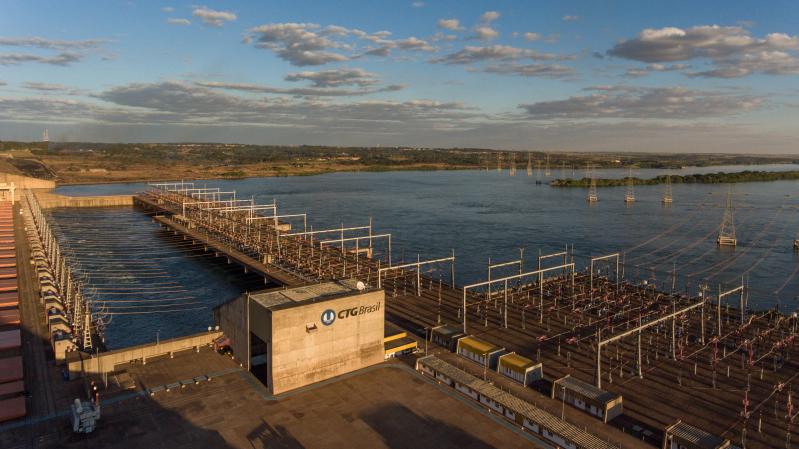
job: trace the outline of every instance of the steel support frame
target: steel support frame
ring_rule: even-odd
[[[638,347],[638,371],[639,377],[643,377],[641,365],[641,332],[646,329],[668,320],[672,320],[673,325],[676,321],[677,317],[696,308],[701,308],[704,312],[705,299],[666,315],[639,325],[634,328],[604,339],[601,338],[601,328],[597,328],[596,359],[595,384],[597,388],[601,388],[601,351],[603,346],[638,332],[638,339],[637,343]],[[674,345],[675,336],[674,330],[672,330],[672,340]]]
[[[416,268],[417,280],[417,296],[421,296],[421,280],[420,267],[426,265],[437,263],[447,262],[451,262],[451,284],[454,289],[455,283],[455,254],[453,248],[451,256],[442,258],[426,260],[420,260],[417,255],[417,262],[407,263],[395,266],[384,267],[378,269],[378,282],[377,284],[378,288],[382,288],[382,277],[383,273],[393,270],[399,270],[412,267]]]
[[[511,280],[527,277],[538,276],[539,286],[541,290],[541,321],[543,318],[543,277],[546,273],[557,270],[566,269],[570,269],[572,274],[572,279],[574,279],[575,263],[569,263],[563,265],[522,273],[493,280],[489,280],[464,286],[462,289],[463,293],[463,301],[462,318],[463,332],[467,334],[467,292],[471,289],[483,286],[489,286],[498,283],[503,283],[505,287],[505,327],[507,327],[507,282]]]
[[[617,252],[603,256],[591,257],[590,264],[590,298],[592,301],[593,297],[594,263],[600,261],[615,258],[616,262],[615,278],[616,282],[617,290],[620,284],[620,253]]]
[[[722,329],[721,310],[723,299],[728,296],[738,293],[740,294],[740,316],[741,324],[744,324],[745,318],[745,311],[744,296],[745,288],[742,282],[741,285],[732,289],[722,292],[720,285],[719,288],[719,292],[717,304],[717,335],[722,336]]]

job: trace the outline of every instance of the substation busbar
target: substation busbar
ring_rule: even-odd
[[[373,240],[383,238],[387,239],[388,263],[390,267],[391,261],[391,236],[390,232],[385,234],[379,234],[336,239],[332,239],[322,240],[318,242],[320,249],[324,247],[324,245],[341,244],[341,249],[344,253],[346,242],[355,242],[355,248],[356,264],[358,261],[361,248],[360,243],[361,240],[367,240],[367,247],[370,253],[370,258],[372,255]]]
[[[643,378],[642,363],[642,350],[641,335],[642,331],[646,329],[668,320],[672,320],[672,357],[676,358],[676,334],[675,325],[677,317],[696,308],[700,308],[701,312],[701,338],[704,342],[704,310],[705,300],[703,299],[699,302],[685,307],[681,309],[648,322],[640,324],[634,328],[625,331],[619,334],[603,339],[601,337],[601,328],[597,328],[596,359],[595,383],[597,388],[601,388],[601,351],[603,346],[635,333],[638,333],[637,346],[637,354],[638,376]]]
[[[383,273],[393,270],[402,270],[406,268],[416,268],[417,284],[417,296],[421,296],[421,274],[420,270],[422,266],[440,263],[450,262],[451,272],[451,280],[450,278],[451,285],[454,289],[455,283],[455,253],[453,248],[451,256],[442,258],[426,260],[421,260],[417,254],[417,261],[394,266],[384,267],[378,269],[378,288],[382,288],[382,279]]]
[[[593,290],[594,268],[594,264],[599,261],[611,259],[615,259],[616,264],[615,275],[616,286],[618,290],[620,283],[621,279],[620,274],[620,253],[616,253],[610,254],[603,256],[591,257],[590,264],[590,299],[593,300]]]
[[[745,288],[742,282],[741,285],[726,291],[722,291],[719,285],[719,293],[717,303],[717,335],[721,337],[722,331],[722,326],[721,311],[723,299],[728,296],[739,294],[740,298],[739,308],[740,306],[740,320],[741,324],[744,324],[745,318]]]
[[[522,274],[524,269],[524,248],[519,248],[519,259],[504,262],[494,263],[492,264],[490,256],[488,259],[487,278],[490,281],[492,278],[492,271],[495,269],[510,266],[518,265],[518,270],[519,274]],[[488,286],[488,297],[491,298],[491,283]]]
[[[505,301],[504,310],[504,324],[506,329],[508,326],[507,321],[508,313],[507,309],[508,297],[508,282],[514,280],[533,276],[538,277],[540,299],[541,317],[541,321],[543,321],[543,285],[544,275],[549,272],[566,269],[571,271],[572,290],[574,287],[575,263],[566,264],[509,276],[468,285],[463,287],[463,322],[463,332],[467,334],[467,294],[468,290],[484,286],[500,283],[504,284],[504,297]]]

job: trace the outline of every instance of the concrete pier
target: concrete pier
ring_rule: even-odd
[[[43,191],[36,191],[35,193],[42,209],[47,209],[63,207],[77,207],[81,208],[90,207],[102,207],[133,206],[133,195],[119,195],[97,196],[74,197],[61,195]]]
[[[67,354],[67,367],[70,380],[85,376],[101,375],[115,371],[115,366],[134,361],[139,361],[145,365],[148,359],[166,355],[174,356],[175,353],[188,350],[198,350],[203,346],[207,346],[223,334],[219,330],[210,332],[204,332],[184,337],[180,337],[96,354],[89,354],[79,351],[74,351]]]

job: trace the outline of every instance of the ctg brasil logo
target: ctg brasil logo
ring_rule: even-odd
[[[321,323],[327,326],[331,325],[335,320],[336,319],[336,315],[335,311],[331,309],[328,309],[323,312],[321,316]]]
[[[323,312],[321,316],[321,321],[323,325],[328,326],[338,319],[343,319],[360,316],[366,314],[379,311],[382,303],[378,302],[370,306],[363,305],[350,308],[341,309],[336,313],[333,309],[328,309]]]

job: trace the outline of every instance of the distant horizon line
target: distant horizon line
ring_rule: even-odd
[[[52,140],[45,142],[38,140],[4,140],[0,138],[0,143],[43,144],[63,143],[74,144],[141,145],[211,145],[243,146],[288,147],[298,148],[307,147],[365,149],[401,149],[424,150],[466,150],[490,152],[543,153],[590,154],[612,155],[619,154],[666,155],[719,155],[769,157],[799,157],[799,153],[748,153],[726,152],[704,152],[655,150],[651,151],[641,150],[601,150],[597,151],[589,150],[576,150],[554,149],[550,150],[532,149],[509,149],[474,147],[443,147],[400,145],[377,145],[369,146],[347,145],[301,144],[282,144],[250,143],[173,141],[161,142],[133,142],[111,141],[90,141],[74,140],[56,141]]]

